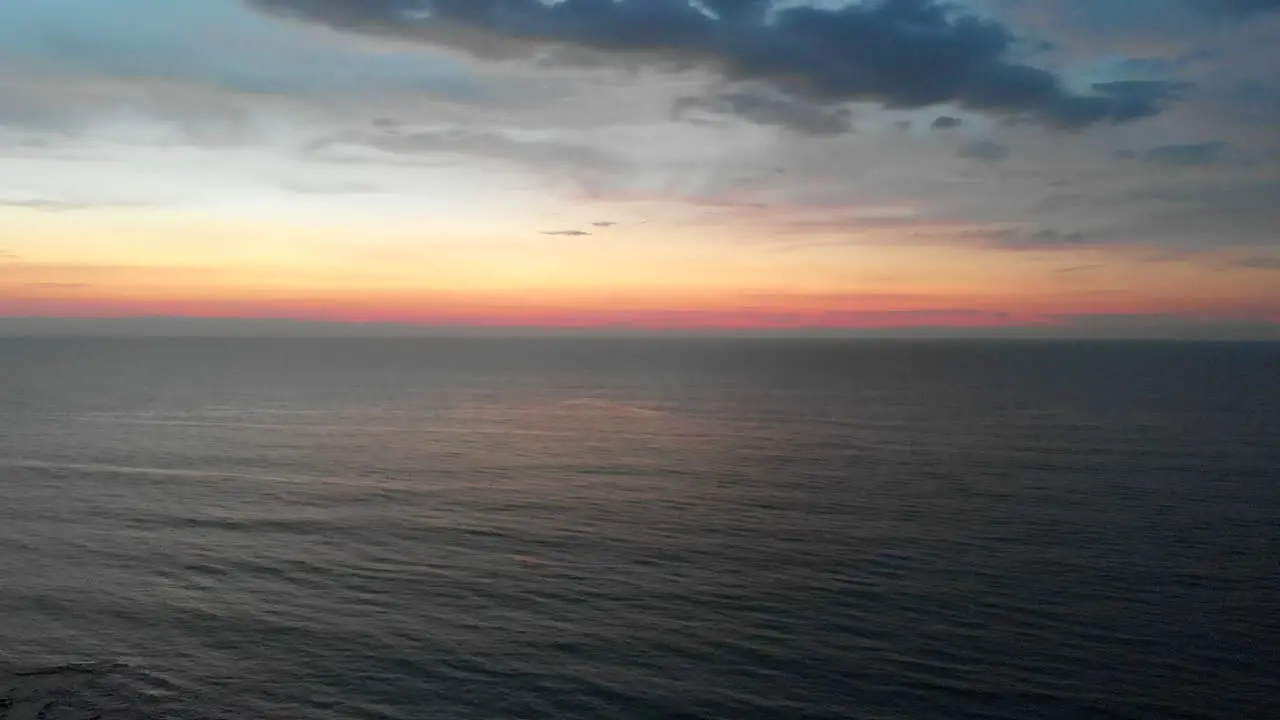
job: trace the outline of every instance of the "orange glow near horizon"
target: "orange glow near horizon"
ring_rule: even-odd
[[[50,317],[184,316],[260,318],[482,327],[789,328],[995,327],[1052,323],[1057,316],[1168,313],[1198,317],[1280,319],[1280,295],[1265,273],[1222,269],[1223,257],[1212,255],[1153,262],[1146,248],[1078,248],[1071,251],[990,248],[957,242],[892,242],[886,230],[860,244],[778,236],[762,223],[756,236],[749,221],[712,227],[648,225],[578,236],[527,230],[518,233],[477,222],[474,227],[403,221],[378,224],[297,222],[129,208],[121,210],[51,213],[0,209],[0,225],[11,230],[0,263],[0,315]],[[925,222],[893,229],[904,237],[940,227]],[[668,200],[670,215],[684,207]]]
[[[1280,313],[1248,296],[1187,299],[1115,293],[1080,297],[1069,295],[948,294],[926,295],[874,293],[837,295],[756,293],[704,294],[682,292],[635,294],[627,296],[529,290],[486,294],[458,291],[409,293],[329,290],[322,294],[289,294],[277,288],[145,288],[141,291],[109,293],[93,286],[50,284],[0,295],[0,315],[52,317],[123,317],[138,316],[271,318],[320,321],[402,323],[432,326],[473,326],[689,328],[783,328],[787,327],[874,328],[930,326],[975,327],[1039,324],[1067,315],[1172,314],[1202,317],[1280,320]]]

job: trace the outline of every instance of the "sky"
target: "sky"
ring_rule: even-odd
[[[1031,334],[1037,336],[1280,338],[1280,0],[561,0],[3,0],[0,4],[0,329],[136,327],[150,317],[167,329],[214,321],[277,330],[280,322],[384,323],[398,327]]]

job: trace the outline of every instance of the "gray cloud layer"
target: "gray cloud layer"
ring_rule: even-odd
[[[729,80],[758,82],[820,106],[870,100],[894,108],[915,108],[950,103],[992,115],[1019,118],[1068,129],[1135,120],[1155,115],[1179,93],[1177,85],[1161,82],[1099,83],[1088,93],[1074,92],[1054,73],[1013,60],[1018,38],[999,23],[959,12],[942,0],[885,0],[836,8],[785,5],[778,0],[702,0],[700,5],[689,0],[568,0],[554,5],[529,0],[245,0],[265,11],[302,18],[344,30],[388,35],[459,48],[477,55],[502,58],[546,56],[561,62],[592,62],[581,51],[596,51],[678,67],[700,67],[718,70]],[[781,106],[722,101],[720,105],[780,122],[790,119],[777,113]],[[812,116],[800,115],[801,123],[811,122]]]
[[[1000,162],[1008,156],[1008,148],[997,143],[989,141],[976,141],[963,146],[957,153],[962,157],[968,159],[991,163]]]
[[[1215,165],[1227,161],[1231,158],[1231,145],[1221,141],[1211,141],[1209,142],[1158,146],[1139,152],[1122,152],[1121,157],[1139,160],[1153,164],[1170,167],[1195,167]]]
[[[756,124],[781,126],[808,135],[830,135],[850,132],[852,115],[847,108],[831,108],[782,96],[745,92],[727,92],[710,97],[684,97],[679,99],[673,108],[673,115],[682,118],[699,111],[715,114],[735,115]]]
[[[1244,17],[1258,13],[1274,11],[1280,11],[1280,0],[1193,0],[1200,6],[1210,11],[1237,17]]]
[[[384,120],[367,129],[344,132],[314,140],[303,150],[308,157],[319,161],[344,159],[343,147],[366,148],[398,157],[428,159],[460,154],[535,167],[554,172],[566,172],[579,175],[605,175],[623,172],[628,168],[621,160],[592,147],[549,140],[523,140],[511,137],[497,130],[446,128],[401,128]]]

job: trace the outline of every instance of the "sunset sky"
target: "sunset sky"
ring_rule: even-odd
[[[869,0],[865,2],[729,0],[5,0],[0,1],[0,315],[34,327],[57,318],[186,317],[388,322],[432,326],[742,329],[1033,328],[1045,334],[1280,337],[1280,0]]]

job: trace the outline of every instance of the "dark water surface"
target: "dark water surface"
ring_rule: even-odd
[[[425,340],[385,341],[0,340],[0,664],[0,718],[784,718],[1280,718],[1280,345]]]

